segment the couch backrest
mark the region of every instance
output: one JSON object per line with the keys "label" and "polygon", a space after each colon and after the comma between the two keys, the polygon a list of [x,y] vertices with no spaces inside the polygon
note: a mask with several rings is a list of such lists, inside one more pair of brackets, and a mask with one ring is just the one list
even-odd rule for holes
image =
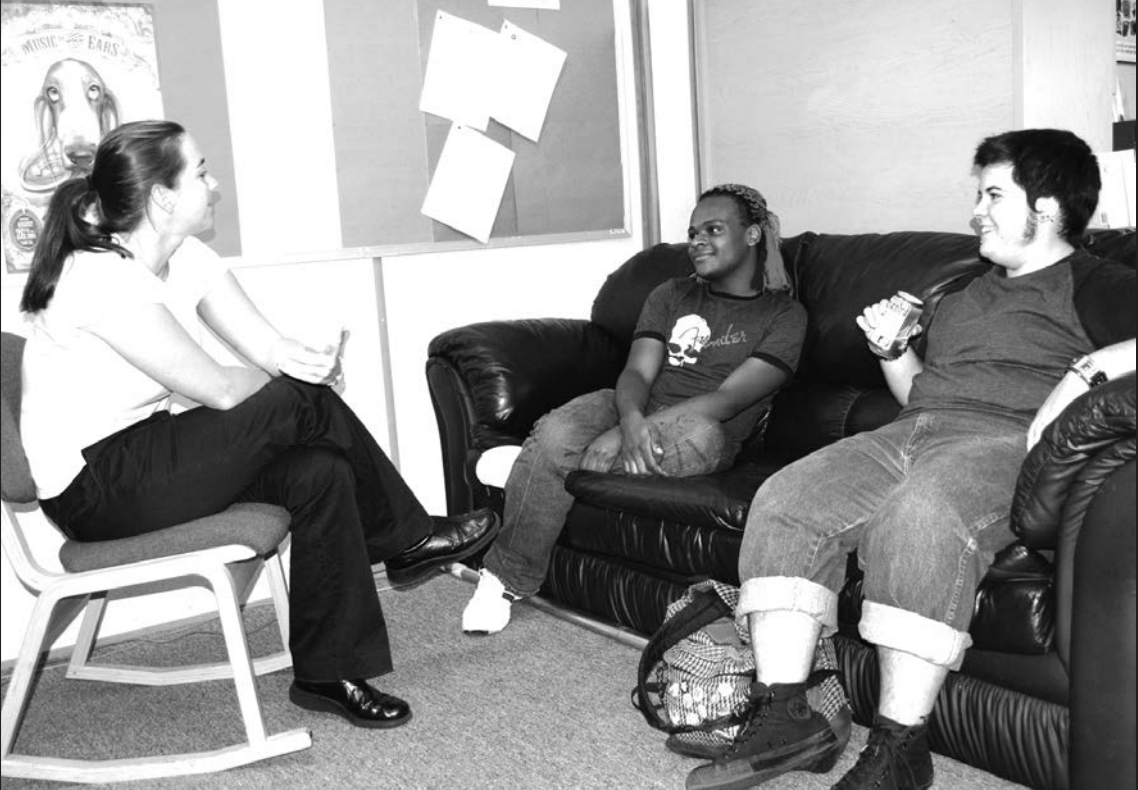
{"label": "couch backrest", "polygon": [[626,348],[630,345],[640,311],[649,293],[661,283],[671,278],[685,276],[693,272],[685,243],[669,244],[661,243],[637,253],[609,275],[594,300],[591,313],[591,321],[606,330]]}
{"label": "couch backrest", "polygon": [[836,235],[807,233],[801,237],[790,266],[800,299],[808,312],[808,328],[797,377],[776,399],[766,434],[765,451],[796,458],[843,437],[887,423],[895,417],[900,408],[887,389],[877,358],[867,349],[864,334],[854,322],[865,306],[903,290],[918,296],[925,302],[924,321],[932,318],[941,298],[987,270],[990,265],[978,257],[977,241],[974,235],[939,232],[899,232],[883,234]]}
{"label": "couch backrest", "polygon": [[876,357],[867,350],[864,333],[854,322],[865,306],[904,290],[925,300],[925,319],[933,315],[942,295],[962,287],[990,267],[978,257],[976,238],[971,235],[936,232],[898,232],[885,234],[862,234],[848,235],[806,234],[789,268],[798,286],[798,297],[809,313],[808,329],[799,369],[799,377],[812,383],[881,387],[885,383]]}
{"label": "couch backrest", "polygon": [[[626,347],[630,345],[640,311],[649,293],[657,286],[668,279],[690,275],[693,271],[685,243],[661,243],[637,253],[609,275],[594,300],[591,313],[591,321],[605,329]],[[781,247],[785,260],[792,261],[800,237],[783,240]]]}
{"label": "couch backrest", "polygon": [[[978,254],[977,240],[973,234],[906,232],[840,235],[809,232],[783,240],[782,250],[799,298],[808,311],[808,329],[797,377],[778,397],[767,429],[766,450],[796,458],[845,436],[884,424],[895,416],[899,408],[886,388],[877,358],[869,352],[855,318],[865,306],[903,289],[925,300],[925,321],[933,317],[941,298],[991,268]],[[593,302],[592,319],[627,347],[647,293],[664,280],[692,272],[684,244],[658,244],[633,256],[609,276]],[[1135,230],[1092,231],[1086,245],[1094,254],[1135,265]]]}
{"label": "couch backrest", "polygon": [[[893,419],[900,408],[886,388],[877,359],[866,348],[864,337],[854,320],[864,306],[903,289],[925,300],[925,321],[934,320],[941,297],[962,287],[992,266],[979,257],[974,235],[937,232],[898,232],[894,233],[844,235],[802,234],[790,268],[799,284],[799,297],[809,314],[807,336],[797,377],[776,399],[766,434],[765,451],[797,458],[838,439],[879,426]],[[1134,229],[1091,231],[1085,247],[1096,255],[1136,266]],[[923,342],[918,342],[918,351],[923,352]]]}

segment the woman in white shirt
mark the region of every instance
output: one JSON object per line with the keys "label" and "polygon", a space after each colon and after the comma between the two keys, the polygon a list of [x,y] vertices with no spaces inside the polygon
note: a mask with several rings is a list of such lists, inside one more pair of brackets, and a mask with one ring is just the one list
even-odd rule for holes
{"label": "woman in white shirt", "polygon": [[[23,438],[43,510],[67,536],[82,541],[108,540],[156,530],[217,512],[240,500],[279,504],[291,512],[291,645],[295,678],[289,697],[301,707],[337,713],[360,727],[395,727],[411,718],[408,703],[373,688],[366,680],[392,671],[387,631],[375,589],[371,564],[384,562],[391,582],[407,586],[487,545],[498,526],[489,510],[448,518],[429,516],[358,418],[330,387],[341,378],[339,347],[311,348],[276,331],[258,311],[219,257],[193,235],[211,228],[216,184],[194,139],[170,121],[141,121],[116,127],[100,143],[90,176],[65,181],[54,193],[20,306],[32,319],[24,359]],[[195,341],[199,317],[252,365],[221,365]],[[172,392],[202,405],[177,414],[168,409]]]}

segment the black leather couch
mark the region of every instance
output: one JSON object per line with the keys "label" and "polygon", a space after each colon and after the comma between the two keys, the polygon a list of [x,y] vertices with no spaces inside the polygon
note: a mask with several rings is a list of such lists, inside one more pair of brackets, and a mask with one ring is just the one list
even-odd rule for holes
{"label": "black leather couch", "polygon": [[[971,647],[960,672],[951,674],[931,719],[934,750],[1035,788],[1122,788],[1135,786],[1135,387],[1133,374],[1098,388],[1071,405],[1024,464],[1012,517],[1019,540],[1000,554],[977,595]],[[576,497],[541,594],[598,618],[648,635],[660,625],[667,604],[694,580],[708,576],[738,585],[737,554],[752,494],[775,469],[836,439],[886,423],[898,410],[854,320],[864,305],[902,289],[921,295],[933,314],[941,297],[988,269],[971,235],[930,232],[836,235],[806,233],[783,241],[783,251],[810,319],[799,374],[777,397],[764,440],[748,442],[733,468],[713,475],[666,482],[575,471],[565,485]],[[684,245],[658,245],[633,257],[610,275],[594,301],[591,321],[558,319],[487,322],[449,330],[431,342],[426,371],[439,425],[449,510],[453,513],[488,504],[501,507],[502,491],[479,484],[472,471],[480,454],[491,447],[522,442],[538,416],[579,394],[614,384],[625,357],[640,305],[657,282],[690,271]],[[852,556],[840,606],[841,634],[835,639],[856,721],[869,723],[877,694],[876,653],[857,636],[861,577]],[[1094,232],[1086,242],[1093,252],[1135,266],[1135,236],[1132,230]]]}

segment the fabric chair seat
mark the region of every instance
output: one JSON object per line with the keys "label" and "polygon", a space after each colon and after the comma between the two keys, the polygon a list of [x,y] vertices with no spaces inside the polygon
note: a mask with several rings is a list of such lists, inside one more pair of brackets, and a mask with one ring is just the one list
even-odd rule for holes
{"label": "fabric chair seat", "polygon": [[[289,531],[290,515],[283,507],[260,503],[238,503],[217,514],[129,538],[104,541],[65,541],[58,554],[65,572],[50,571],[39,564],[20,521],[20,514],[35,509],[36,489],[20,437],[18,420],[22,393],[21,364],[25,339],[6,332],[0,334],[0,428],[3,464],[0,481],[5,516],[0,531],[3,550],[17,577],[36,598],[3,702],[0,731],[0,776],[60,781],[117,782],[218,771],[311,747],[311,733],[304,727],[271,735],[267,734],[254,677],[290,667],[288,589],[280,553]],[[82,615],[66,678],[158,686],[222,679],[233,680],[245,732],[245,741],[218,749],[180,754],[163,753],[111,759],[64,758],[14,752],[17,736],[43,654],[75,618]],[[153,591],[153,584],[175,582],[174,588],[204,585],[211,590],[226,646],[226,661],[171,667],[142,667],[90,661],[109,599],[117,592]],[[283,649],[269,655],[252,658],[244,632],[241,611],[262,570],[266,570]],[[191,724],[193,712],[181,712]]]}
{"label": "fabric chair seat", "polygon": [[288,511],[278,506],[261,503],[237,503],[223,511],[161,530],[127,538],[103,541],[65,541],[58,553],[63,568],[72,573],[117,566],[162,557],[172,556],[229,544],[246,545],[262,556],[272,553],[286,538],[290,522]]}

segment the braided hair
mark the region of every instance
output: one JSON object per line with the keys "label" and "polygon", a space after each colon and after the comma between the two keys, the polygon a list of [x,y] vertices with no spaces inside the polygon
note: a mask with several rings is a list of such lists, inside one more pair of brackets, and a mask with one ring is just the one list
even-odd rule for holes
{"label": "braided hair", "polygon": [[793,296],[793,288],[780,249],[779,221],[777,215],[768,209],[766,200],[758,190],[741,184],[727,183],[710,187],[699,196],[699,201],[712,197],[722,196],[732,199],[736,205],[745,226],[758,225],[762,232],[764,245],[757,250],[758,268],[762,278],[761,287],[766,290],[784,291]]}

